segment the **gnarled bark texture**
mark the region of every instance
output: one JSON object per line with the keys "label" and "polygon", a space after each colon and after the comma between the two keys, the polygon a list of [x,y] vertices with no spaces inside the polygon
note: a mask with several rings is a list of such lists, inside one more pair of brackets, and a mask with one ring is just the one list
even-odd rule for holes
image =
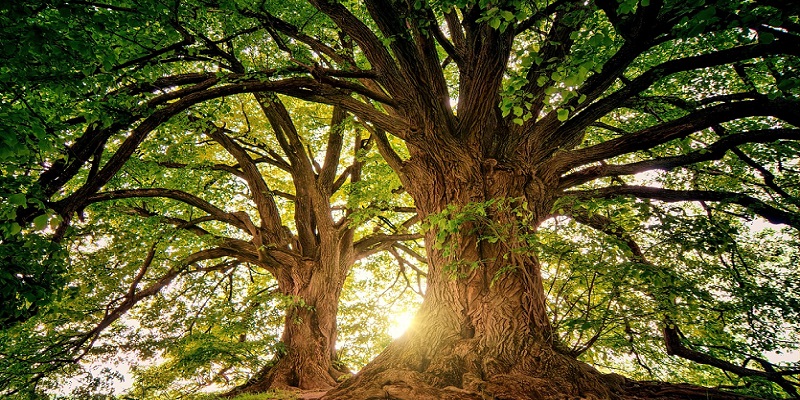
{"label": "gnarled bark texture", "polygon": [[336,318],[338,302],[344,280],[342,273],[331,276],[321,273],[312,273],[321,270],[311,263],[305,268],[309,276],[280,276],[279,288],[283,294],[295,302],[287,308],[281,341],[283,349],[276,356],[273,363],[266,366],[244,385],[228,394],[233,395],[248,392],[262,392],[272,388],[287,389],[329,389],[336,385],[338,378],[348,372],[335,364],[338,360],[335,347],[337,334]]}
{"label": "gnarled bark texture", "polygon": [[[508,199],[503,206],[488,206],[486,218],[493,224],[509,230],[496,241],[480,240],[489,228],[478,221],[462,225],[445,246],[438,245],[435,231],[429,232],[426,239],[429,262],[428,289],[425,300],[409,331],[355,377],[327,395],[331,399],[479,399],[608,398],[616,396],[609,380],[589,366],[558,352],[547,315],[540,266],[535,256],[525,250],[524,235],[533,232],[538,224],[548,216],[555,191],[546,177],[529,175],[513,169],[497,169],[494,162],[464,148],[446,148],[435,156],[420,151],[406,164],[411,193],[422,216],[442,212],[449,205],[460,207],[493,199]],[[526,207],[527,220],[520,221],[519,207]],[[442,154],[453,157],[442,161]]]}

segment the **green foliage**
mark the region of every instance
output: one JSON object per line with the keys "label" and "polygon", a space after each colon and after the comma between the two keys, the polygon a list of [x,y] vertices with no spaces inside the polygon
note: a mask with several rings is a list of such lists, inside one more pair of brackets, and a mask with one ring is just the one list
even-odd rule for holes
{"label": "green foliage", "polygon": [[[552,218],[540,228],[524,198],[499,198],[448,207],[425,220],[429,248],[446,259],[445,272],[458,279],[493,264],[491,283],[523,272],[519,257],[542,263],[551,313],[562,348],[596,365],[644,379],[688,380],[709,385],[738,385],[749,395],[776,396],[776,386],[758,379],[729,377],[710,367],[696,367],[665,354],[661,329],[669,321],[680,327],[689,347],[719,358],[761,369],[748,357],[796,349],[800,315],[797,233],[786,228],[755,229],[746,220],[758,221],[766,205],[783,214],[798,215],[799,149],[796,137],[736,142],[714,157],[695,162],[641,167],[643,163],[711,155],[715,145],[748,132],[796,127],[796,116],[711,114],[715,106],[735,108],[744,100],[774,107],[798,102],[797,9],[794,4],[743,0],[625,0],[602,2],[439,0],[388,3],[384,22],[363,1],[336,1],[378,39],[366,47],[367,33],[354,38],[310,2],[225,0],[94,3],[32,0],[0,5],[0,289],[0,395],[39,398],[71,376],[85,377],[76,397],[102,396],[121,375],[111,370],[94,377],[89,363],[111,360],[120,350],[138,363],[132,394],[142,398],[176,398],[213,385],[232,386],[289,350],[279,338],[286,309],[317,309],[301,297],[281,292],[277,279],[258,263],[279,246],[297,260],[312,260],[311,244],[324,234],[308,210],[324,205],[307,195],[317,184],[333,138],[342,137],[342,155],[328,200],[334,226],[354,238],[418,232],[409,222],[410,191],[377,151],[375,131],[396,129],[379,145],[394,151],[401,168],[419,168],[421,138],[453,140],[475,156],[538,183],[538,169],[568,152],[616,146],[634,135],[645,142],[666,126],[671,137],[552,175],[540,195],[556,197]],[[341,362],[360,367],[387,344],[391,315],[410,312],[426,285],[416,260],[424,252],[420,243],[408,242],[407,251],[370,255],[347,280],[340,313]],[[119,199],[90,204],[95,193],[147,188],[186,192],[254,225],[242,230],[184,201],[157,197]],[[643,185],[653,189],[737,194],[756,201],[738,205],[735,197],[693,203],[586,194]],[[257,192],[243,177],[242,164],[209,135],[217,130],[242,147],[266,182],[268,194]],[[288,233],[283,243],[260,242],[251,258],[228,255],[186,264],[185,260],[204,250],[242,246],[279,231]],[[551,181],[633,164],[642,171],[607,174],[567,189]],[[293,122],[276,122],[248,92],[262,83],[261,95],[280,103]],[[256,194],[272,196],[281,226],[266,227]],[[472,96],[458,92],[491,75],[500,83]],[[329,126],[334,103],[353,113],[337,126]],[[468,26],[468,47],[453,50],[459,41],[452,29]],[[394,92],[386,79],[399,74],[409,95]],[[702,68],[674,66],[719,57]],[[289,171],[304,162],[311,164],[306,176]],[[128,307],[128,302],[148,288],[158,289]],[[597,221],[607,222],[605,233],[586,227]],[[667,126],[688,117],[687,131]],[[731,55],[769,48],[746,59]],[[494,53],[465,61],[472,51]],[[487,98],[478,116],[459,114],[476,109]],[[574,127],[576,132],[569,142],[558,142]],[[639,23],[657,6],[655,19]],[[447,88],[429,98],[431,88]],[[491,124],[476,120],[495,115]]]}
{"label": "green foliage", "polygon": [[48,304],[60,295],[59,293],[66,281],[63,275],[66,265],[66,254],[61,246],[53,243],[46,238],[35,234],[30,234],[23,237],[18,235],[4,239],[0,245],[0,301],[3,305],[0,309],[0,328],[7,328],[16,323],[28,319],[37,313],[39,309]]}
{"label": "green foliage", "polygon": [[[764,240],[776,232],[752,230],[728,215],[716,215],[712,220],[691,212],[685,207],[664,207],[649,202],[647,216],[638,226],[631,221],[633,206],[642,206],[626,202],[608,203],[601,207],[591,203],[577,205],[595,215],[601,215],[625,227],[643,248],[645,259],[637,262],[626,242],[612,236],[605,236],[567,220],[555,220],[539,232],[537,253],[542,261],[554,321],[566,349],[580,354],[582,359],[606,369],[642,379],[676,380],[688,376],[706,386],[729,384],[729,377],[712,368],[701,368],[666,355],[661,345],[664,316],[668,315],[695,347],[722,359],[744,362],[749,356],[762,357],[777,348],[798,348],[789,334],[800,327],[800,319],[796,307],[800,300],[795,294],[800,277],[792,266],[797,255],[797,247]],[[741,378],[732,383],[747,385],[746,393],[768,397],[775,397],[774,387],[750,378]],[[785,328],[776,330],[761,324],[767,321]],[[763,332],[757,337],[751,336],[754,331]],[[795,235],[784,230],[783,235]]]}
{"label": "green foliage", "polygon": [[[16,179],[11,176],[0,179],[0,191],[3,195],[0,204],[0,305],[0,329],[7,328],[19,322],[24,321],[36,314],[41,307],[47,305],[60,295],[60,290],[67,281],[63,275],[67,262],[63,246],[52,242],[44,231],[56,228],[60,222],[60,218],[52,214],[52,210],[46,210],[42,201],[35,192],[23,193],[19,192],[29,180],[24,178]],[[35,217],[29,225],[23,226],[18,218],[18,213],[34,213]],[[3,172],[13,174],[13,169],[2,167]]]}

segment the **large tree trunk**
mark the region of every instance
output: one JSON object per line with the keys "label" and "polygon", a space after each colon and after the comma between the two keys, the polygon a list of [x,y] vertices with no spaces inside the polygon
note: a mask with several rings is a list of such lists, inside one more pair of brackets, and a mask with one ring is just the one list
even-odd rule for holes
{"label": "large tree trunk", "polygon": [[344,277],[323,273],[325,269],[310,263],[300,268],[306,273],[300,274],[285,274],[278,277],[280,291],[291,304],[287,307],[280,348],[273,361],[259,372],[244,385],[233,390],[229,395],[263,392],[273,388],[284,389],[328,389],[336,385],[338,378],[347,372],[337,365],[336,343],[337,335],[336,317],[338,308],[338,301],[343,285]]}
{"label": "large tree trunk", "polygon": [[[486,218],[460,225],[458,234],[450,237],[449,245],[459,242],[455,252],[437,242],[437,229],[427,233],[426,244],[429,260],[428,289],[424,302],[409,330],[355,377],[328,394],[327,399],[369,399],[532,399],[578,397],[587,398],[609,398],[614,396],[611,381],[587,365],[558,352],[547,314],[539,262],[527,249],[523,234],[532,233],[550,211],[553,193],[548,191],[546,180],[512,171],[494,169],[494,163],[454,149],[455,160],[424,163],[414,159],[406,165],[415,185],[409,189],[423,217],[441,212],[449,205],[460,207],[493,199],[510,199],[487,208]],[[508,229],[497,241],[483,240],[492,228]],[[526,207],[525,219],[515,210]]]}

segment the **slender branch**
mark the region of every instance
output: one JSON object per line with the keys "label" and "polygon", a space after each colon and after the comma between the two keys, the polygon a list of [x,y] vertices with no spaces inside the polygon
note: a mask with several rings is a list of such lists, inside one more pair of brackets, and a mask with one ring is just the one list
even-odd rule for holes
{"label": "slender branch", "polygon": [[[780,187],[775,181],[775,176],[763,165],[757,162],[748,156],[741,150],[737,148],[732,149],[732,151],[739,159],[752,168],[759,172],[763,179],[766,186],[785,199],[800,207],[797,197],[792,196]],[[798,136],[800,136],[800,130],[798,130]],[[800,140],[800,137],[796,138]]]}
{"label": "slender branch", "polygon": [[299,28],[276,16],[263,9],[258,11],[253,11],[245,9],[240,9],[241,13],[246,16],[252,17],[260,21],[263,25],[267,26],[271,29],[282,33],[298,41],[307,45],[316,52],[326,55],[336,62],[343,65],[352,63],[329,46],[318,39],[303,33]]}
{"label": "slender branch", "polygon": [[239,169],[238,165],[231,166],[224,164],[202,165],[195,165],[183,163],[171,162],[158,162],[158,166],[159,165],[166,168],[177,169],[183,169],[185,168],[197,170],[212,170],[228,172],[229,173],[240,178],[244,179],[244,173]]}
{"label": "slender branch", "polygon": [[560,8],[568,3],[567,0],[560,0],[552,2],[543,9],[538,11],[524,20],[518,23],[515,29],[516,32],[515,35],[518,35],[532,28],[543,19],[553,14]]}
{"label": "slender branch", "polygon": [[365,126],[375,138],[378,151],[387,163],[397,175],[403,185],[407,187],[410,183],[403,169],[403,161],[397,153],[392,147],[386,134],[383,129],[365,124]]}
{"label": "slender branch", "polygon": [[698,363],[712,366],[735,374],[741,376],[755,376],[764,378],[779,385],[788,394],[794,397],[798,397],[797,384],[786,380],[782,374],[766,371],[755,370],[739,366],[729,362],[689,348],[684,345],[681,339],[681,333],[678,327],[668,321],[663,330],[664,341],[668,354],[677,356]]}
{"label": "slender branch", "polygon": [[404,234],[390,235],[376,234],[360,240],[354,243],[354,260],[362,259],[378,252],[386,250],[396,243],[402,241],[419,239],[424,236],[421,234]]}
{"label": "slender branch", "polygon": [[415,272],[422,277],[427,277],[427,273],[415,265],[404,258],[397,249],[400,248],[396,245],[388,249],[389,253],[396,259],[402,268],[406,266],[410,267]]}
{"label": "slender branch", "polygon": [[103,192],[92,195],[87,198],[85,204],[89,204],[112,200],[131,198],[152,198],[157,197],[173,199],[203,210],[216,219],[229,224],[245,231],[249,232],[245,223],[239,218],[233,214],[226,212],[203,199],[189,193],[173,189],[153,188],[147,188],[145,189],[134,189]]}
{"label": "slender branch", "polygon": [[[398,242],[393,244],[393,248],[399,249],[413,258],[417,261],[423,264],[427,264],[427,258],[411,248],[402,242]],[[418,273],[422,273],[419,270]],[[427,276],[424,273],[423,276]]]}

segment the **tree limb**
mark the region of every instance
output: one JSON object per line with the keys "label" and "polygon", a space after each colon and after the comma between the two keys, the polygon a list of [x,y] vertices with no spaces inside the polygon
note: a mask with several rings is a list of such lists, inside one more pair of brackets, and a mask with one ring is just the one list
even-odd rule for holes
{"label": "tree limb", "polygon": [[397,242],[402,241],[419,239],[424,236],[421,234],[402,234],[390,235],[376,234],[360,240],[354,243],[354,260],[358,260],[387,249]]}
{"label": "tree limb", "polygon": [[148,188],[144,189],[133,189],[103,192],[92,195],[87,198],[85,204],[89,204],[112,200],[130,198],[151,198],[156,197],[167,198],[179,201],[202,210],[206,212],[218,220],[229,224],[246,232],[250,232],[245,223],[231,213],[226,212],[203,199],[189,193],[173,189],[153,188]]}
{"label": "tree limb", "polygon": [[[680,72],[733,63],[744,60],[771,55],[785,54],[800,55],[800,45],[784,43],[777,43],[781,40],[777,40],[770,44],[756,44],[736,47],[705,54],[668,61],[653,67],[631,81],[623,88],[588,106],[582,111],[570,119],[559,128],[556,136],[570,138],[580,134],[589,125],[599,120],[605,115],[622,105],[625,101],[649,88],[652,84],[665,77]],[[796,116],[788,116],[790,120],[798,120]]]}
{"label": "tree limb", "polygon": [[800,214],[776,208],[758,199],[745,194],[732,192],[693,190],[676,190],[639,186],[613,186],[599,189],[580,191],[566,191],[562,193],[566,196],[574,196],[581,199],[592,198],[609,198],[621,196],[630,196],[645,199],[653,199],[668,202],[694,201],[715,202],[726,204],[737,204],[762,217],[774,224],[786,224],[800,231]]}
{"label": "tree limb", "polygon": [[602,165],[590,167],[574,172],[562,177],[560,187],[562,189],[576,186],[598,178],[623,175],[632,175],[643,172],[657,169],[666,171],[680,167],[706,161],[721,159],[729,149],[736,151],[736,146],[748,143],[768,143],[783,139],[790,140],[800,140],[800,129],[780,128],[776,129],[768,129],[756,130],[725,136],[716,142],[703,148],[683,155],[659,158],[622,165]]}
{"label": "tree limb", "polygon": [[796,125],[800,126],[800,120],[794,111],[799,106],[795,101],[759,99],[753,100],[721,104],[703,108],[683,117],[644,129],[629,135],[609,140],[593,146],[557,154],[552,158],[552,168],[562,172],[578,166],[637,151],[645,150],[672,140],[682,138],[696,132],[724,122],[754,116],[776,116]]}
{"label": "tree limb", "polygon": [[784,377],[784,375],[779,373],[755,370],[739,366],[704,353],[690,349],[684,345],[681,339],[681,333],[678,327],[668,320],[663,330],[664,340],[665,346],[668,354],[677,356],[698,363],[712,366],[735,374],[741,376],[755,376],[764,378],[778,385],[791,396],[798,397],[798,393],[797,388],[800,384],[788,381]]}

